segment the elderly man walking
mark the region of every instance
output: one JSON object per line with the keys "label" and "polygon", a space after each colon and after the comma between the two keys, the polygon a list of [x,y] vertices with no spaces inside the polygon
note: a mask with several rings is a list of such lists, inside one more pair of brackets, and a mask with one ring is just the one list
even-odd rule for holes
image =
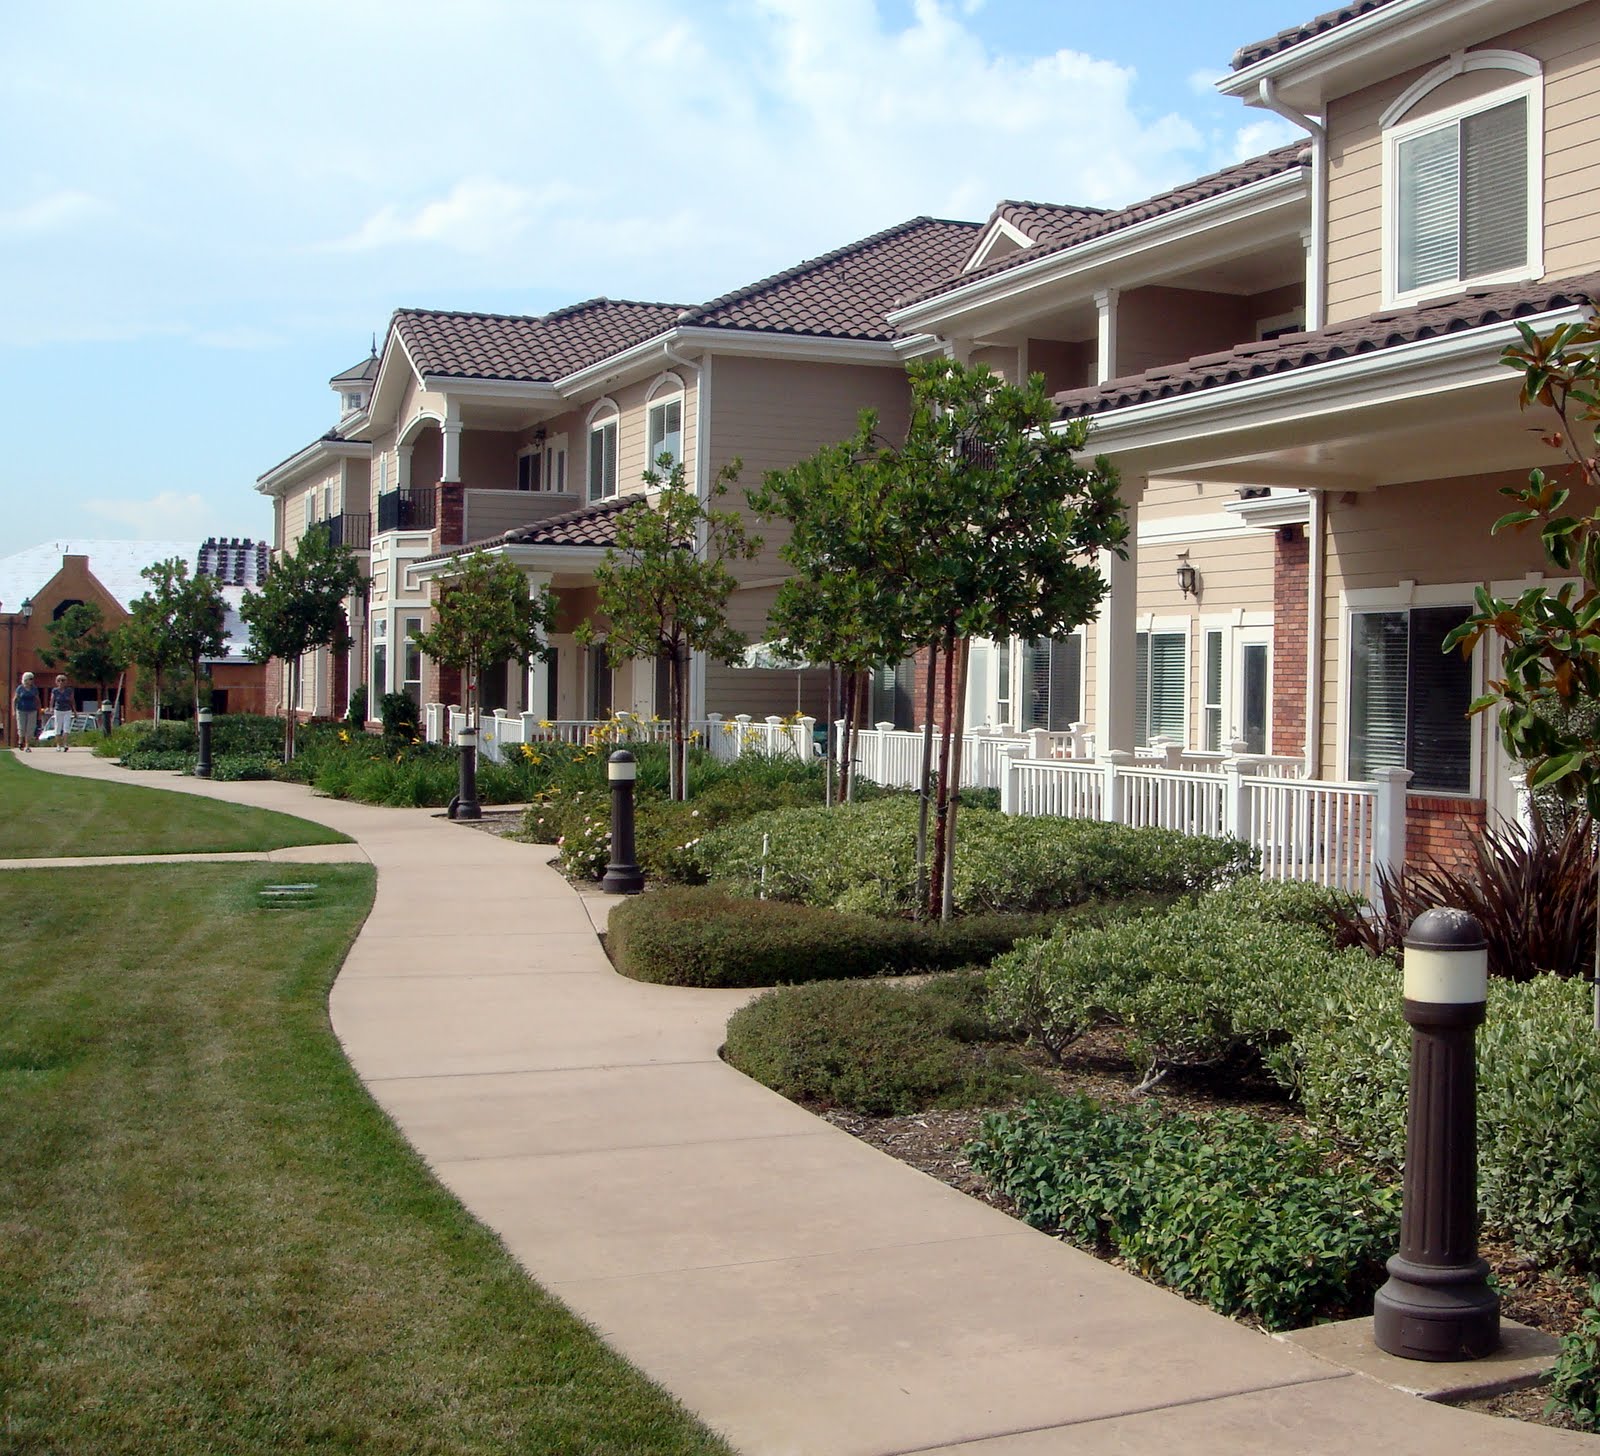
{"label": "elderly man walking", "polygon": [[64,752],[68,750],[74,707],[74,694],[64,675],[57,675],[51,695],[51,705],[55,746]]}

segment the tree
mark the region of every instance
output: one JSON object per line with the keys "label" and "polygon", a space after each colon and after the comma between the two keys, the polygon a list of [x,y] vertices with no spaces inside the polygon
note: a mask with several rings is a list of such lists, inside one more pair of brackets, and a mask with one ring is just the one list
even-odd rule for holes
{"label": "tree", "polygon": [[[1600,319],[1558,327],[1543,335],[1518,321],[1521,345],[1506,348],[1503,361],[1522,374],[1521,407],[1539,405],[1554,416],[1543,442],[1563,458],[1553,470],[1534,469],[1525,485],[1505,486],[1500,492],[1517,504],[1492,527],[1492,534],[1539,525],[1546,557],[1558,573],[1579,578],[1554,590],[1533,586],[1512,602],[1477,587],[1474,613],[1445,639],[1444,648],[1469,654],[1485,636],[1502,643],[1501,676],[1486,681],[1487,691],[1468,707],[1474,715],[1498,706],[1500,737],[1509,756],[1525,764],[1528,789],[1545,792],[1591,816],[1600,815],[1600,507],[1574,506],[1574,490],[1582,491],[1585,506],[1600,494],[1600,461],[1596,435],[1600,422]],[[1597,922],[1594,1021],[1600,1031],[1600,926]]]}
{"label": "tree", "polygon": [[339,645],[346,631],[343,612],[346,600],[364,589],[365,582],[353,553],[346,547],[333,545],[329,531],[319,529],[306,532],[292,550],[278,554],[259,592],[245,591],[240,613],[250,630],[249,655],[253,661],[263,663],[275,658],[288,662],[290,670],[290,694],[285,713],[284,762],[290,761],[294,753],[295,718],[293,705],[298,702],[302,656],[317,647]]}
{"label": "tree", "polygon": [[411,638],[423,652],[445,666],[462,670],[466,681],[466,705],[469,722],[477,723],[478,681],[485,666],[513,659],[526,666],[534,660],[548,661],[547,639],[555,624],[556,604],[548,586],[531,593],[529,579],[510,562],[478,550],[460,560],[458,571],[444,582],[433,627]]}
{"label": "tree", "polygon": [[145,567],[141,572],[151,589],[131,603],[129,620],[120,627],[114,639],[116,650],[128,661],[152,673],[153,717],[160,718],[162,679],[170,669],[186,665],[194,682],[194,705],[199,710],[199,670],[202,659],[220,654],[225,643],[225,604],[215,579],[206,574],[190,577],[187,563],[177,557]]}
{"label": "tree", "polygon": [[[737,459],[719,470],[703,502],[687,482],[682,463],[664,455],[642,477],[648,491],[660,492],[654,505],[645,496],[622,511],[617,520],[617,540],[594,575],[599,610],[608,620],[605,652],[613,667],[629,659],[665,659],[668,667],[670,740],[669,793],[673,799],[685,799],[688,701],[686,674],[693,651],[729,664],[738,659],[747,640],[728,625],[725,611],[738,582],[726,563],[756,556],[762,541],[749,535],[737,511],[719,510],[712,504],[737,480],[741,464]],[[592,620],[580,628],[579,641],[592,641],[599,634]]]}
{"label": "tree", "polygon": [[103,628],[104,617],[98,605],[79,602],[68,608],[48,629],[50,647],[39,654],[47,667],[60,669],[75,682],[96,684],[102,703],[108,695],[109,686],[127,666],[127,660],[120,651],[112,635]]}

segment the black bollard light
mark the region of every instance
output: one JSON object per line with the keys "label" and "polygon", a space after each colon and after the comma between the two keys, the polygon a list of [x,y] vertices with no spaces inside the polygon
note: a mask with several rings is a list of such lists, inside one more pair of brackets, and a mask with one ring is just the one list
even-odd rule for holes
{"label": "black bollard light", "polygon": [[1484,1020],[1487,989],[1487,947],[1480,924],[1467,912],[1436,907],[1416,917],[1405,940],[1404,1017],[1413,1028],[1400,1251],[1386,1263],[1390,1278],[1375,1296],[1374,1338],[1381,1351],[1412,1360],[1451,1362],[1484,1358],[1499,1347],[1499,1298],[1488,1282],[1489,1267],[1477,1252],[1475,1030]]}
{"label": "black bollard light", "polygon": [[608,773],[612,794],[610,857],[601,882],[604,892],[616,894],[638,894],[644,888],[644,875],[636,861],[635,844],[635,790],[637,763],[632,753],[624,748],[611,754],[608,763]]}
{"label": "black bollard light", "polygon": [[477,798],[476,771],[477,729],[473,726],[466,726],[458,730],[456,738],[459,751],[458,795],[452,809],[452,818],[476,820],[482,818],[482,810]]}
{"label": "black bollard light", "polygon": [[199,709],[197,713],[198,750],[194,776],[208,778],[212,776],[212,731],[213,713],[208,709]]}
{"label": "black bollard light", "polygon": [[102,735],[109,738],[113,730],[113,709],[109,706],[102,706],[98,713]]}

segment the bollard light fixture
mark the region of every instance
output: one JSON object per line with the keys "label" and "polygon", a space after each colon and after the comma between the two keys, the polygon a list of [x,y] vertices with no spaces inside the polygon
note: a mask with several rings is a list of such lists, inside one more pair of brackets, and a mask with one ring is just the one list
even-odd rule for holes
{"label": "bollard light fixture", "polygon": [[202,708],[196,712],[197,734],[197,758],[195,768],[195,777],[210,778],[213,772],[212,753],[212,733],[213,715],[210,709]]}
{"label": "bollard light fixture", "polygon": [[637,776],[637,761],[629,750],[621,749],[612,753],[608,759],[607,772],[612,794],[610,855],[601,881],[602,891],[614,894],[637,894],[644,889],[644,875],[637,862],[635,848],[635,784]]}
{"label": "bollard light fixture", "polygon": [[1438,1363],[1481,1359],[1498,1349],[1500,1303],[1477,1245],[1476,1030],[1484,1019],[1487,994],[1487,943],[1480,924],[1469,912],[1437,907],[1418,915],[1405,939],[1403,1015],[1412,1028],[1400,1249],[1387,1263],[1389,1278],[1374,1298],[1374,1339],[1379,1349],[1402,1358]]}
{"label": "bollard light fixture", "polygon": [[482,818],[481,806],[477,798],[476,775],[477,728],[470,723],[457,730],[456,741],[459,751],[458,776],[458,791],[448,810],[448,817],[455,819],[477,820]]}

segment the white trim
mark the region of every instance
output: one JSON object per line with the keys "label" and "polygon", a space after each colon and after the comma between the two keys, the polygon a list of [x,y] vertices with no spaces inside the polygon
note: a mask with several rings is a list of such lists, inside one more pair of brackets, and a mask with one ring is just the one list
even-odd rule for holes
{"label": "white trim", "polygon": [[974,303],[997,304],[1044,282],[1058,283],[1078,272],[1122,262],[1142,252],[1193,236],[1202,229],[1228,222],[1247,221],[1264,211],[1294,200],[1306,187],[1305,169],[1293,165],[1283,171],[1122,228],[984,278],[965,283],[889,314],[889,323],[901,331],[925,329]]}
{"label": "white trim", "polygon": [[590,408],[585,418],[585,424],[586,430],[593,427],[599,415],[608,411],[620,417],[620,410],[615,400],[608,396],[601,396]]}
{"label": "white trim", "polygon": [[1224,502],[1223,509],[1251,529],[1276,529],[1283,526],[1308,523],[1311,516],[1311,492],[1303,489],[1275,493],[1268,497],[1257,497]]}
{"label": "white trim", "polygon": [[443,432],[446,418],[435,411],[426,409],[418,409],[396,434],[394,444],[398,447],[410,445],[421,428],[431,423]]}
{"label": "white trim", "polygon": [[997,217],[991,223],[975,249],[969,261],[964,265],[963,272],[972,272],[989,262],[994,248],[1002,240],[1008,241],[1023,249],[1033,246],[1035,240],[1003,218]]}
{"label": "white trim", "polygon": [[673,391],[680,396],[686,394],[686,383],[676,371],[664,371],[659,374],[646,391],[645,400],[646,405],[654,403],[657,392],[665,385],[670,386]]}
{"label": "white trim", "polygon": [[284,494],[313,469],[325,469],[344,459],[364,458],[371,459],[372,448],[370,442],[318,439],[284,461],[257,477],[256,488],[258,492],[269,495]]}
{"label": "white trim", "polygon": [[[1189,541],[1211,541],[1251,537],[1254,533],[1249,523],[1213,512],[1153,519],[1146,524],[1142,517],[1136,533],[1139,546],[1158,545]],[[1233,503],[1225,503],[1222,510],[1231,511]]]}
{"label": "white trim", "polygon": [[1413,83],[1387,108],[1380,119],[1380,128],[1386,130],[1396,125],[1423,97],[1459,76],[1475,70],[1504,69],[1529,77],[1542,76],[1542,67],[1538,60],[1519,52],[1499,50],[1458,51]]}
{"label": "white trim", "polygon": [[[1462,289],[1501,285],[1543,277],[1543,150],[1544,110],[1543,77],[1535,60],[1518,57],[1535,68],[1531,73],[1496,62],[1480,67],[1467,64],[1467,58],[1480,54],[1496,57],[1517,57],[1515,52],[1460,53],[1424,77],[1400,99],[1410,98],[1404,110],[1412,110],[1426,94],[1471,69],[1517,69],[1527,79],[1405,123],[1387,122],[1383,128],[1380,191],[1381,240],[1381,291],[1384,308],[1401,307]],[[1526,98],[1527,252],[1524,262],[1498,273],[1461,277],[1440,279],[1403,292],[1396,291],[1399,272],[1398,146],[1418,136],[1458,124],[1463,118],[1519,100]],[[1459,69],[1450,69],[1457,58],[1461,61]]]}

